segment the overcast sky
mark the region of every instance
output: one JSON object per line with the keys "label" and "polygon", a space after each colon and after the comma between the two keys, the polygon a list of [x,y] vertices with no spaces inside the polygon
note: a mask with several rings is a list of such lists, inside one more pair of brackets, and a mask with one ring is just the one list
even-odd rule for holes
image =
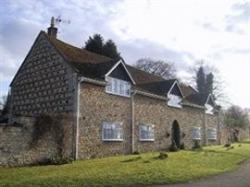
{"label": "overcast sky", "polygon": [[[0,95],[6,94],[10,82],[29,50],[40,30],[46,30],[49,25],[51,16],[61,16],[66,22],[58,25],[59,31],[58,37],[63,40],[77,46],[82,47],[89,36],[95,33],[99,33],[103,35],[105,39],[111,38],[118,46],[119,50],[127,63],[131,64],[141,57],[150,57],[154,59],[160,59],[174,62],[179,71],[178,76],[183,77],[188,76],[186,70],[196,62],[202,59],[208,64],[215,66],[220,72],[221,78],[224,82],[225,92],[232,103],[245,107],[250,107],[250,1],[234,0],[120,0],[113,1],[109,0],[63,0],[59,1],[43,0],[39,1],[29,0],[0,0]],[[70,25],[66,21],[70,19]]]}

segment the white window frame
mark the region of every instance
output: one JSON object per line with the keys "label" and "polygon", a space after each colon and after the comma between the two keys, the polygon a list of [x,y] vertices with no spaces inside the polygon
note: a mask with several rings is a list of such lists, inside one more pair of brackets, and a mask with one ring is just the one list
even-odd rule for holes
{"label": "white window frame", "polygon": [[105,79],[107,82],[106,88],[105,89],[106,93],[113,94],[113,95],[117,95],[125,97],[130,97],[131,95],[131,84],[127,81],[126,81],[119,79],[111,77],[108,77],[108,75]]}
{"label": "white window frame", "polygon": [[[193,127],[192,130],[192,139],[195,140],[201,140],[202,136],[201,138],[201,127]],[[196,134],[198,130],[198,136],[197,138]]]}
{"label": "white window frame", "polygon": [[[110,122],[104,121],[102,124],[102,141],[122,141],[124,140],[123,136],[124,138],[122,123],[120,122]],[[104,131],[105,127],[105,125],[109,125],[112,126],[110,125],[120,126],[117,128],[119,128],[121,132],[120,131],[121,135],[120,133],[121,138],[106,138],[105,135]]]}
{"label": "white window frame", "polygon": [[[147,124],[141,123],[139,126],[139,140],[142,141],[155,141],[155,131],[154,133],[155,129],[154,128],[155,126],[151,124]],[[153,138],[142,138],[142,129],[143,127],[147,127],[148,129],[150,126],[153,132],[150,133],[153,133]]]}
{"label": "white window frame", "polygon": [[217,129],[215,128],[208,128],[207,131],[207,139],[210,140],[217,140]]}
{"label": "white window frame", "polygon": [[[167,102],[168,106],[178,108],[182,108],[182,107],[181,103],[182,99],[181,97],[173,94],[168,94],[168,101]],[[173,103],[174,98],[175,99],[178,98],[179,99],[179,103]]]}
{"label": "white window frame", "polygon": [[213,109],[214,110],[213,106],[209,104],[205,104],[206,111],[204,112],[207,114],[214,115]]}

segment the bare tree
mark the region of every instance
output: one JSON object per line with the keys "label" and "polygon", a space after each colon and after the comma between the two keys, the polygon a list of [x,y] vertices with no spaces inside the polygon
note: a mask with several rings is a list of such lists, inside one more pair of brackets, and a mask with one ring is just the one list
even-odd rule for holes
{"label": "bare tree", "polygon": [[147,72],[152,74],[160,76],[166,79],[175,78],[176,78],[176,69],[173,63],[162,61],[164,60],[154,60],[150,58],[142,58],[136,61],[138,62],[135,63],[135,67],[139,69]]}
{"label": "bare tree", "polygon": [[226,110],[225,115],[224,122],[227,127],[230,128],[231,136],[231,141],[238,141],[239,139],[239,130],[236,128],[240,128],[245,129],[250,127],[250,125],[248,111],[241,108],[241,107],[234,105],[232,106]]}
{"label": "bare tree", "polygon": [[3,109],[7,102],[7,95],[3,95],[2,97],[1,95],[0,102],[0,109]]}

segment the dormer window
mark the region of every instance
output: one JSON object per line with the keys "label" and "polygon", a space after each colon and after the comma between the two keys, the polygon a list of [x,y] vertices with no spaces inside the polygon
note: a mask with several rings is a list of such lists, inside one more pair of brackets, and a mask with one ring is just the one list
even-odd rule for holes
{"label": "dormer window", "polygon": [[108,93],[121,96],[130,97],[130,94],[131,86],[130,82],[129,82],[119,79],[111,77],[106,77],[107,84],[106,87],[106,93]]}
{"label": "dormer window", "polygon": [[169,94],[168,97],[169,101],[168,99],[168,106],[170,106],[180,108],[182,107],[181,103],[182,99],[181,97],[173,94]]}
{"label": "dormer window", "polygon": [[206,112],[205,110],[206,114],[210,114],[213,115],[214,113],[213,109],[214,109],[212,105],[208,104],[205,104]]}

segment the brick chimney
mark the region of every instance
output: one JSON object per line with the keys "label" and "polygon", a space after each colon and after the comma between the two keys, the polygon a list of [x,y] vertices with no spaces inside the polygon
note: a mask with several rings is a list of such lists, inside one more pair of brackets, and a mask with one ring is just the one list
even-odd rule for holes
{"label": "brick chimney", "polygon": [[51,19],[51,23],[50,27],[49,27],[47,32],[49,37],[53,38],[57,38],[57,30],[58,30],[55,26],[55,20],[53,16]]}

